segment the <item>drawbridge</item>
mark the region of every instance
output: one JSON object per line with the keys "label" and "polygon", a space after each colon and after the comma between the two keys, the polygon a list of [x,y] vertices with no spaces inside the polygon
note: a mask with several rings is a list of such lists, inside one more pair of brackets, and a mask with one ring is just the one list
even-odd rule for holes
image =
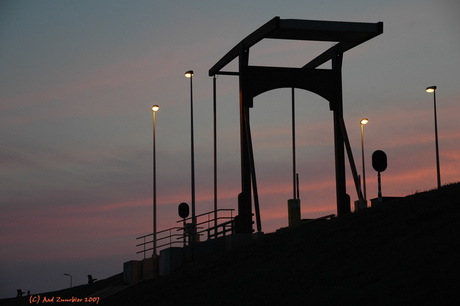
{"label": "drawbridge", "polygon": [[[238,196],[238,214],[235,218],[235,233],[253,233],[253,222],[252,216],[255,214],[257,231],[261,232],[261,223],[250,124],[250,110],[253,106],[253,98],[268,91],[280,88],[298,88],[312,92],[322,97],[329,102],[329,108],[333,113],[334,148],[335,152],[335,171],[337,210],[339,216],[350,212],[350,198],[346,191],[345,168],[345,149],[348,157],[358,198],[363,199],[358,177],[343,117],[342,76],[343,53],[383,33],[383,22],[369,23],[282,19],[275,17],[245,38],[220,59],[209,71],[209,76],[214,77],[214,104],[216,99],[215,80],[217,75],[230,75],[239,77],[241,180],[241,192]],[[250,48],[264,39],[334,42],[334,45],[300,68],[256,66],[249,65]],[[225,71],[225,67],[238,57],[238,71]],[[330,69],[318,68],[328,62],[332,63]],[[254,201],[254,214],[252,210],[252,197]]]}

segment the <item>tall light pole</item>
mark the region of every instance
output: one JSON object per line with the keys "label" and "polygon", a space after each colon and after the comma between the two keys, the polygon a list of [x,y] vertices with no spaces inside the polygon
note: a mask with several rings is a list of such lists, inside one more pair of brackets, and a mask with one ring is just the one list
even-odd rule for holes
{"label": "tall light pole", "polygon": [[440,170],[439,155],[438,139],[437,122],[436,102],[436,92],[437,86],[431,86],[426,88],[426,92],[431,93],[433,93],[434,97],[434,111],[435,131],[435,136],[436,154],[437,174],[437,180],[438,190],[441,186]]}
{"label": "tall light pole", "polygon": [[190,71],[185,72],[185,77],[190,78],[190,84],[191,118],[191,189],[192,221],[192,245],[195,241],[196,222],[195,205],[195,181],[194,158],[194,131],[193,126],[194,128],[193,119],[193,86],[192,82],[193,76],[193,70],[188,70]]}
{"label": "tall light pole", "polygon": [[[296,167],[296,155],[295,134],[295,90],[293,86],[291,90],[292,108],[292,144],[293,164],[293,199],[295,200],[297,199],[296,194],[296,174],[297,176]],[[298,194],[298,189],[297,192]]]}
{"label": "tall light pole", "polygon": [[70,288],[72,288],[72,275],[65,273],[63,274],[70,277]]}
{"label": "tall light pole", "polygon": [[157,228],[156,215],[157,217],[156,210],[156,141],[155,137],[156,133],[156,113],[159,109],[159,105],[153,105],[151,109],[152,109],[153,113],[153,251],[152,258],[153,256],[157,255],[156,248],[157,246],[156,241]]}
{"label": "tall light pole", "polygon": [[363,180],[363,190],[364,196],[363,194],[364,200],[365,201],[367,201],[366,192],[365,172],[365,165],[364,150],[363,131],[363,126],[369,122],[370,121],[366,118],[364,118],[360,121],[361,129],[361,134],[362,152],[362,162]]}
{"label": "tall light pole", "polygon": [[213,143],[214,167],[214,220],[215,234],[217,238],[217,235],[218,230],[217,227],[217,173],[217,130],[216,107],[216,77],[214,74],[213,79]]}

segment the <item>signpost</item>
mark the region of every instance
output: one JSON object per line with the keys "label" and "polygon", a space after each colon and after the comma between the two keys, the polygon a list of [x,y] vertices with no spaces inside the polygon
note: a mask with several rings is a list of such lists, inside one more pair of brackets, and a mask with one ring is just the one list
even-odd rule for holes
{"label": "signpost", "polygon": [[382,202],[381,183],[381,176],[380,172],[382,172],[386,170],[387,166],[387,158],[386,153],[380,150],[376,150],[372,155],[372,165],[374,169],[374,170],[378,172],[378,202],[380,203]]}
{"label": "signpost", "polygon": [[184,247],[186,246],[187,228],[186,219],[189,215],[189,210],[190,212],[189,206],[188,204],[183,202],[184,203],[179,204],[178,211],[179,216],[182,218],[183,218],[183,225],[184,231],[183,235]]}

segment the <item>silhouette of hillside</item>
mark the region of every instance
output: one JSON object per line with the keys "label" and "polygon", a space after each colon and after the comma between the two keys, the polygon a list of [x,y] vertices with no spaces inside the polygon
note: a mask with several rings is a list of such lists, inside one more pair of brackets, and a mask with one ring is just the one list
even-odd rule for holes
{"label": "silhouette of hillside", "polygon": [[[32,298],[40,296],[33,301],[38,301],[38,303],[32,301],[30,297],[25,294],[20,298],[12,298],[0,299],[0,305],[16,306],[17,305],[47,304],[69,305],[73,303],[58,302],[56,297],[60,297],[63,300],[75,297],[83,299],[90,296],[100,296],[102,293],[122,287],[126,287],[123,283],[123,274],[120,273],[105,279],[96,281],[91,284],[80,285],[56,291],[36,294],[37,293],[32,293]],[[43,302],[44,296],[48,299],[54,298],[54,302]],[[89,305],[90,303],[83,302],[79,305]]]}
{"label": "silhouette of hillside", "polygon": [[295,230],[284,230],[269,234],[251,244],[233,251],[189,264],[170,276],[141,283],[102,301],[100,305],[323,305],[442,305],[457,300],[460,282],[458,262],[460,254],[460,184],[456,183],[433,191],[420,193],[359,212],[335,219],[305,225]]}
{"label": "silhouette of hillside", "polygon": [[187,264],[169,276],[141,282],[131,286],[100,301],[99,305],[247,305],[448,305],[457,301],[460,283],[458,261],[460,257],[460,182],[431,191],[419,193],[339,218],[307,224],[295,229],[284,229],[266,235],[253,242],[228,252],[219,254]]}

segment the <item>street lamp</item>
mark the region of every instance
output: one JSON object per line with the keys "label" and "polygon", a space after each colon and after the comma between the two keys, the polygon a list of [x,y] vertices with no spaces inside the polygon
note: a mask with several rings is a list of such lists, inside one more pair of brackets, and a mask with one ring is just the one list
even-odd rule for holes
{"label": "street lamp", "polygon": [[64,274],[65,276],[69,276],[70,278],[70,288],[72,288],[72,275],[65,273]]}
{"label": "street lamp", "polygon": [[366,192],[365,173],[365,165],[364,150],[363,131],[363,126],[369,122],[370,121],[366,118],[364,118],[360,121],[361,129],[361,134],[362,152],[362,163],[363,179],[363,183],[364,201],[367,201]]}
{"label": "street lamp", "polygon": [[436,91],[437,87],[435,86],[431,86],[426,88],[426,92],[429,93],[433,93],[434,97],[434,111],[435,131],[435,136],[436,154],[437,174],[437,180],[438,190],[441,186],[440,171],[439,156],[438,137],[437,126],[437,122],[436,103]]}
{"label": "street lamp", "polygon": [[193,126],[194,128],[193,119],[193,86],[192,82],[193,76],[193,70],[190,70],[184,73],[185,77],[190,78],[190,90],[191,112],[191,194],[192,200],[191,198],[192,212],[192,237],[191,241],[193,245],[195,241],[196,222],[195,207],[195,181],[194,158],[194,133]]}
{"label": "street lamp", "polygon": [[152,109],[153,113],[153,252],[152,257],[156,255],[157,254],[156,249],[157,245],[156,244],[156,238],[157,230],[156,232],[157,227],[156,220],[156,143],[155,139],[156,117],[156,113],[159,109],[159,105],[153,105],[151,109]]}

